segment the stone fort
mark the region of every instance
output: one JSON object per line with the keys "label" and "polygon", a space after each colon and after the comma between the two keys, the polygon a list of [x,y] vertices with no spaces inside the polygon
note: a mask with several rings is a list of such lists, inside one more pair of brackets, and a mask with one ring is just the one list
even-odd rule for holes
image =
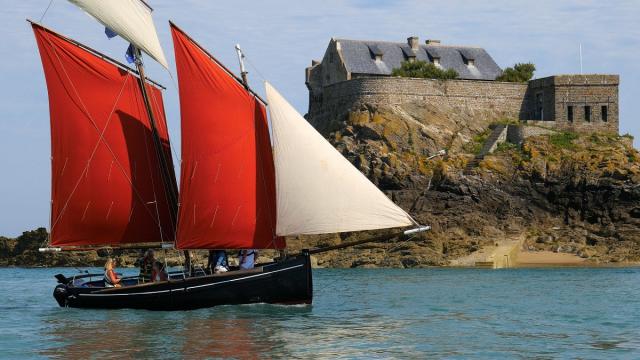
{"label": "stone fort", "polygon": [[[480,111],[489,110],[502,118],[517,119],[523,122],[553,129],[584,132],[598,131],[618,134],[619,128],[618,92],[619,75],[602,74],[558,75],[535,79],[522,83],[496,81],[502,70],[485,50],[480,47],[443,45],[439,40],[428,40],[422,45],[417,37],[411,36],[404,42],[367,41],[332,38],[321,61],[314,60],[305,72],[306,84],[309,90],[309,107],[307,117],[314,123],[322,122],[332,116],[365,104],[374,105],[392,105],[412,101],[422,101],[436,105],[445,101],[450,104]],[[391,76],[392,70],[401,66],[402,61],[426,60],[443,69],[454,69],[458,74],[458,78],[451,80],[404,78]]]}

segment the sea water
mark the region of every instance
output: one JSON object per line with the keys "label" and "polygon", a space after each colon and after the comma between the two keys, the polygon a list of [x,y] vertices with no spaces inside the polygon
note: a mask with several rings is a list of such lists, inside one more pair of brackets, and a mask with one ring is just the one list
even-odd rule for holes
{"label": "sea water", "polygon": [[225,306],[191,311],[157,312],[138,310],[91,310],[59,308],[52,296],[56,273],[72,274],[75,269],[0,269],[0,357],[5,358],[240,358],[347,358],[381,358],[516,359],[523,358],[640,359],[640,268],[515,269],[497,270],[463,269],[314,269],[314,305],[297,307],[266,305]]}

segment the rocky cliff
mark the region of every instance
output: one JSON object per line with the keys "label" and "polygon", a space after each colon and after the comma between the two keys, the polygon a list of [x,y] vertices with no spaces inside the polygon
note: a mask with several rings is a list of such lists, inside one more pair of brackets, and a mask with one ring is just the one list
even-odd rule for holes
{"label": "rocky cliff", "polygon": [[[473,113],[464,108],[432,108],[416,102],[395,106],[366,106],[335,116],[331,121],[313,124],[348,158],[375,183],[418,220],[433,227],[432,231],[415,239],[399,243],[372,245],[362,250],[352,250],[323,255],[318,259],[321,266],[410,266],[442,265],[501,239],[517,237],[524,238],[524,248],[531,250],[549,250],[576,254],[593,263],[624,263],[640,261],[640,154],[632,147],[630,138],[603,134],[584,134],[558,133],[527,138],[522,146],[504,144],[472,168],[468,164],[482,145],[491,123],[504,122],[499,113]],[[296,239],[302,243],[336,243],[356,236],[342,236]],[[447,148],[448,157],[428,160],[428,155]]]}

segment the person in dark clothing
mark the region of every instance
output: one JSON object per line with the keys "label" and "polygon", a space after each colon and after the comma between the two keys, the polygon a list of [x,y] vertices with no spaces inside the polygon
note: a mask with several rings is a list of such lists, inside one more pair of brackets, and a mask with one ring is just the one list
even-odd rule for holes
{"label": "person in dark clothing", "polygon": [[140,273],[139,276],[141,282],[147,282],[152,281],[153,268],[155,261],[155,257],[154,250],[150,249],[145,252],[145,254],[142,259],[139,260]]}

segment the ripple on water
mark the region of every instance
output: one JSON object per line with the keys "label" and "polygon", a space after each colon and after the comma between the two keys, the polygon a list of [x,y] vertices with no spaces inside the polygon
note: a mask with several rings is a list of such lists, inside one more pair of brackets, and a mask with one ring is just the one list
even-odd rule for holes
{"label": "ripple on water", "polygon": [[314,273],[315,297],[313,306],[294,307],[266,305],[230,306],[180,312],[155,312],[134,310],[96,311],[58,308],[51,296],[54,273],[71,271],[56,269],[0,269],[0,286],[6,290],[6,301],[0,307],[0,345],[3,357],[106,358],[136,357],[151,358],[329,358],[516,358],[640,358],[640,269],[521,269],[501,271],[486,271],[466,269],[381,270],[377,269],[319,270]]}

